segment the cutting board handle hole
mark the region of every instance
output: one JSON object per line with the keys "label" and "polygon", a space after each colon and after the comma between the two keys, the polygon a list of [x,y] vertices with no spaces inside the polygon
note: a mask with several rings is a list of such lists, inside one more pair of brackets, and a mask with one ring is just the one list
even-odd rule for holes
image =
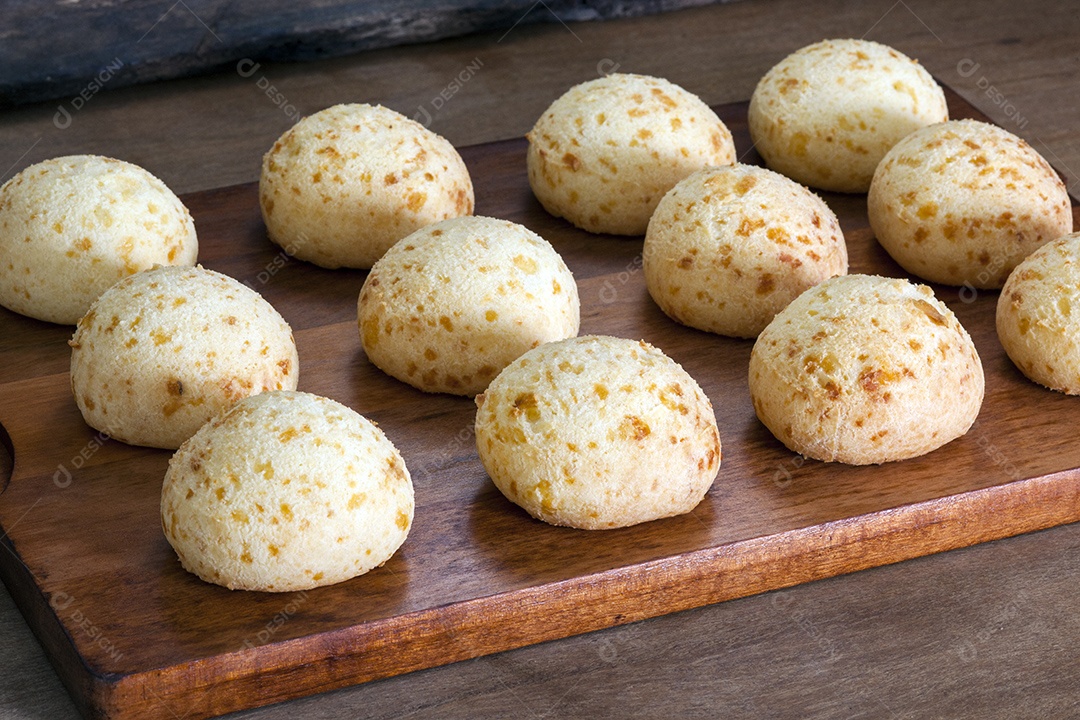
{"label": "cutting board handle hole", "polygon": [[0,425],[0,455],[0,496],[6,491],[12,477],[14,461],[14,450],[12,442],[6,428]]}

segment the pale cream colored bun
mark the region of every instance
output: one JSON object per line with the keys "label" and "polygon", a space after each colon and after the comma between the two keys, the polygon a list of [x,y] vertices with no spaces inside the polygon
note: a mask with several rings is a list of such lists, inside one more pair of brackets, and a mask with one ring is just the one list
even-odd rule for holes
{"label": "pale cream colored bun", "polygon": [[414,121],[388,108],[363,104],[341,104],[304,118],[279,138],[264,157],[260,182],[260,203],[269,238],[294,257],[326,267],[370,268],[395,242],[423,226],[449,218],[472,214],[475,199],[469,173],[459,154],[447,140]]}
{"label": "pale cream colored bun", "polygon": [[194,265],[199,248],[191,214],[173,192],[148,171],[127,162],[99,156],[81,155],[53,158],[28,167],[0,187],[0,304],[15,312],[49,322],[74,325],[99,295],[121,278],[157,265]]}
{"label": "pale cream colored bun", "polygon": [[1009,357],[1028,378],[1051,389],[1072,395],[1080,394],[1080,233],[1073,233],[1041,247],[1020,263],[1009,277],[998,300],[996,318],[998,336]]}
{"label": "pale cream colored bun", "polygon": [[480,459],[495,484],[508,499],[545,523],[587,529],[604,529],[621,527],[689,512],[698,505],[716,478],[721,459],[720,439],[711,403],[694,379],[662,351],[644,342],[604,336],[586,336],[540,346],[512,362],[477,399],[476,438]]}
{"label": "pale cream colored bun", "polygon": [[648,290],[661,309],[675,321],[703,330],[736,337],[756,337],[780,310],[806,289],[830,277],[847,273],[848,262],[846,246],[837,218],[824,201],[804,187],[775,172],[753,166],[738,164],[699,171],[675,186],[660,203],[650,221],[644,244],[643,265]]}
{"label": "pale cream colored bun", "polygon": [[416,231],[389,250],[372,268],[358,298],[358,324],[362,345],[369,359],[386,373],[424,391],[476,396],[509,362],[542,343],[576,336],[580,323],[579,296],[574,278],[557,252],[545,240],[520,224],[486,217],[472,216],[447,220]]}
{"label": "pale cream colored bun", "polygon": [[869,219],[879,242],[906,271],[932,282],[981,288],[1000,288],[1016,265],[1038,247],[1073,230],[1069,196],[1063,182],[1046,161],[1022,139],[994,125],[972,120],[959,120],[927,127],[905,138],[890,151],[877,170],[868,198]]}
{"label": "pale cream colored bun", "polygon": [[160,267],[127,277],[102,294],[79,323],[72,340],[71,381],[76,402],[88,425],[128,444],[175,449],[205,423],[242,398],[268,390],[295,390],[298,378],[298,357],[291,329],[278,312],[256,292],[229,277],[199,266],[192,268]]}
{"label": "pale cream colored bun", "polygon": [[307,393],[283,391],[265,393],[244,399],[203,427],[173,455],[162,488],[161,515],[164,534],[177,553],[184,568],[204,580],[233,589],[282,592],[305,590],[351,579],[385,563],[405,541],[413,520],[414,496],[410,475],[397,449],[377,426],[341,403]]}
{"label": "pale cream colored bun", "polygon": [[799,182],[823,190],[854,193],[867,191],[878,162],[895,143],[919,128],[949,119],[943,90],[920,64],[890,47],[872,41],[848,39],[824,40],[793,52],[765,74],[752,95],[748,117],[749,127],[755,146],[769,167]]}
{"label": "pale cream colored bun", "polygon": [[576,85],[550,105],[527,136],[529,143],[527,159],[529,181],[534,194],[548,212],[590,232],[629,235],[644,234],[651,214],[665,193],[686,176],[705,167],[729,164],[736,159],[731,132],[701,99],[666,80],[642,75],[614,74]]}
{"label": "pale cream colored bun", "polygon": [[967,332],[928,287],[898,279],[861,275],[832,278],[800,295],[776,316],[755,342],[749,366],[749,388],[757,416],[788,449],[811,458],[857,465],[875,464],[920,456],[966,434],[978,415],[984,392],[983,365]]}

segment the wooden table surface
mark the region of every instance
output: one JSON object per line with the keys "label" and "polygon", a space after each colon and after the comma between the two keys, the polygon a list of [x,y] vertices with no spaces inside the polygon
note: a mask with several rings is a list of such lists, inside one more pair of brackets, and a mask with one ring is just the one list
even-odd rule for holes
{"label": "wooden table surface", "polygon": [[[749,0],[645,18],[592,24],[548,24],[295,66],[246,63],[215,75],[89,95],[84,103],[65,100],[12,110],[0,115],[0,182],[31,162],[67,153],[92,152],[119,157],[147,167],[179,193],[256,180],[261,155],[297,117],[341,101],[379,102],[418,118],[459,146],[521,135],[551,100],[572,84],[614,70],[664,76],[715,104],[748,98],[760,76],[787,52],[824,37],[862,37],[891,44],[912,56],[1001,125],[1025,138],[1064,173],[1075,196],[1080,186],[1080,122],[1073,101],[1080,64],[1080,18],[1070,3],[1014,4],[909,0],[856,3]],[[1075,524],[390,679],[238,715],[253,718],[657,717],[884,718],[1060,718],[1080,716],[1080,571],[1076,562],[1080,525]],[[0,591],[0,718],[74,718],[76,711],[5,589]],[[11,462],[0,449],[0,477]]]}

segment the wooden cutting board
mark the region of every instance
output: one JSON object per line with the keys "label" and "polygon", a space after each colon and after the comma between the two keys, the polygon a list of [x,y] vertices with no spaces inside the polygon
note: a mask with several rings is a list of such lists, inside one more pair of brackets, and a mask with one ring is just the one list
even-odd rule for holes
{"label": "wooden cutting board", "polygon": [[[723,462],[714,487],[694,513],[626,529],[592,532],[550,527],[532,519],[498,494],[478,461],[471,431],[475,408],[471,399],[423,394],[382,374],[364,358],[354,320],[363,271],[328,271],[289,258],[265,239],[254,184],[196,193],[183,198],[197,221],[203,264],[252,285],[277,307],[293,327],[300,352],[300,389],[333,397],[378,422],[407,459],[418,499],[414,527],[405,546],[383,568],[336,586],[292,594],[233,592],[200,581],[182,569],[160,531],[159,490],[170,453],[103,440],[83,423],[69,392],[69,330],[0,311],[0,417],[15,464],[0,498],[2,576],[75,700],[89,718],[202,718],[1061,524],[1080,520],[1080,400],[1036,387],[1015,370],[997,342],[993,316],[998,293],[934,287],[969,330],[985,365],[987,393],[980,417],[968,435],[922,458],[876,467],[850,467],[805,460],[785,449],[755,418],[746,384],[751,343],[689,330],[670,321],[648,298],[641,270],[641,240],[587,235],[546,214],[529,193],[523,139],[462,149],[476,186],[477,213],[521,222],[551,241],[580,283],[582,334],[603,333],[647,340],[666,351],[698,380],[714,404],[723,442]],[[863,196],[827,195],[847,237],[852,272],[905,275],[871,237]],[[746,127],[746,102],[718,108],[746,162],[756,162]],[[982,117],[949,91],[951,117]]]}

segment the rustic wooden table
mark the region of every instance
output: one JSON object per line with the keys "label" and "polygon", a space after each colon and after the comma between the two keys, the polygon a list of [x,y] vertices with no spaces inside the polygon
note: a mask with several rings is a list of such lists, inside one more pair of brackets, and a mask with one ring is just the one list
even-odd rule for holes
{"label": "rustic wooden table", "polygon": [[[1080,186],[1080,126],[1071,103],[1080,66],[1080,18],[1070,3],[1042,3],[1036,8],[1002,2],[937,4],[913,0],[855,3],[752,0],[631,20],[564,26],[558,22],[296,66],[242,64],[236,69],[189,80],[92,94],[83,104],[67,100],[16,109],[0,116],[0,181],[38,159],[76,152],[93,152],[127,159],[153,171],[179,193],[255,180],[262,152],[299,116],[341,101],[379,102],[419,119],[460,146],[521,135],[553,98],[575,83],[615,69],[664,76],[715,104],[748,98],[758,78],[784,54],[823,37],[862,37],[891,44],[912,56],[1005,128],[1026,138],[1065,175],[1075,196]],[[1080,601],[1076,555],[1080,526],[1071,525],[377,682],[243,714],[255,718],[586,716],[682,717],[1075,717],[1080,715]],[[5,589],[0,591],[0,717],[20,718],[76,718],[76,711]]]}

